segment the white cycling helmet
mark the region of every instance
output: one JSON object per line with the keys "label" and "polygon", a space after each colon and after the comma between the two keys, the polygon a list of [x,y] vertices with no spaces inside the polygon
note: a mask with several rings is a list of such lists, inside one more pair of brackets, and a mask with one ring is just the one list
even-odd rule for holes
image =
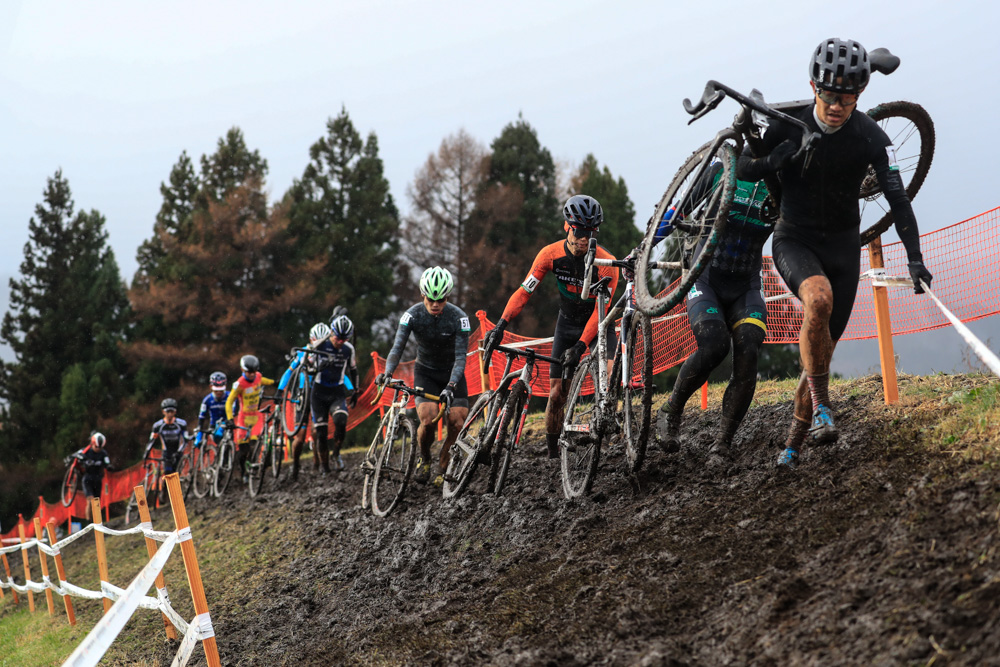
{"label": "white cycling helmet", "polygon": [[314,325],[309,332],[309,337],[311,342],[321,341],[329,337],[331,333],[331,329],[326,323],[321,322]]}

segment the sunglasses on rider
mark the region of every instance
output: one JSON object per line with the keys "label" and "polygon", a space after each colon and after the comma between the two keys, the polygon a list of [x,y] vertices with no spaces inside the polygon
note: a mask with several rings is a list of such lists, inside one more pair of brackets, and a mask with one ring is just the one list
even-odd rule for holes
{"label": "sunglasses on rider", "polygon": [[575,237],[579,239],[584,238],[588,239],[593,237],[597,235],[598,230],[596,229],[585,228],[576,226],[569,226],[572,230]]}
{"label": "sunglasses on rider", "polygon": [[817,95],[824,103],[831,105],[838,104],[843,107],[849,107],[857,104],[859,94],[851,94],[837,93],[819,88],[815,90]]}

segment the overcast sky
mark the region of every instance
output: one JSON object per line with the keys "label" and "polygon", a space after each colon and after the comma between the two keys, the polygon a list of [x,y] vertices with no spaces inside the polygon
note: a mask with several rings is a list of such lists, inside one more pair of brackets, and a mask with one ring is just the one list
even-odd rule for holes
{"label": "overcast sky", "polygon": [[[757,86],[770,102],[808,97],[807,62],[816,44],[828,36],[853,37],[870,49],[885,46],[903,59],[892,76],[874,75],[861,107],[901,98],[921,103],[936,121],[937,149],[927,182],[913,205],[923,232],[937,229],[1000,205],[992,163],[998,154],[996,88],[1000,61],[997,48],[998,3],[920,1],[817,4],[798,2],[522,2],[252,2],[10,2],[0,2],[0,281],[0,308],[7,309],[7,278],[17,273],[31,215],[49,176],[62,167],[78,206],[103,212],[124,280],[132,280],[137,246],[149,236],[161,199],[158,189],[183,149],[197,160],[234,124],[270,163],[269,192],[279,197],[306,166],[309,146],[325,132],[325,121],[345,107],[361,133],[375,131],[394,197],[404,212],[410,207],[404,193],[415,172],[446,136],[463,127],[486,145],[521,112],[559,163],[577,165],[589,151],[627,183],[640,220],[645,219],[682,159],[731,119],[736,107],[731,101],[689,127],[680,100],[698,97],[711,77],[745,91]],[[902,337],[901,364],[909,373],[962,368],[958,337],[945,331]],[[840,348],[833,369],[854,375],[877,363],[872,344],[858,343]],[[1000,342],[1000,325],[988,321],[978,329]]]}

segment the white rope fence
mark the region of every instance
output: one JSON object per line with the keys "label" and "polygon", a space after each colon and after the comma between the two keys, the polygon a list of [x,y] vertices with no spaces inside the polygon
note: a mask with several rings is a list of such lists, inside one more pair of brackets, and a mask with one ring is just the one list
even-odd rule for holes
{"label": "white rope fence", "polygon": [[[156,582],[175,547],[181,545],[185,550],[184,556],[190,579],[192,567],[197,571],[197,563],[194,557],[191,532],[181,500],[180,508],[173,504],[175,520],[181,527],[172,532],[153,531],[151,522],[145,521],[134,527],[121,530],[112,529],[100,523],[94,523],[51,545],[47,541],[33,538],[12,546],[0,548],[1,555],[19,552],[26,562],[30,549],[36,549],[50,557],[57,558],[67,546],[95,531],[112,536],[142,535],[161,544],[132,582],[124,589],[102,580],[100,590],[90,590],[62,580],[58,568],[55,583],[44,573],[41,582],[28,580],[19,585],[0,568],[0,587],[25,594],[54,592],[59,595],[95,600],[109,600],[115,602],[62,665],[75,667],[96,666],[138,607],[159,611],[183,635],[172,665],[182,667],[188,663],[198,642],[211,639],[211,654],[206,643],[206,656],[211,664],[218,664],[218,655],[214,639],[215,635],[198,574],[198,592],[191,586],[197,614],[191,621],[186,621],[172,606],[165,586],[156,588]],[[157,596],[146,595],[154,587]],[[99,558],[103,559],[103,552],[99,548]],[[205,610],[198,614],[199,607]]]}

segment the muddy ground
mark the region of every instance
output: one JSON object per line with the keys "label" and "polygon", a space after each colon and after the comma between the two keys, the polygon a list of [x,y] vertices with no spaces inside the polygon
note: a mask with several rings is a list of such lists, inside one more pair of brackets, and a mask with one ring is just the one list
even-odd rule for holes
{"label": "muddy ground", "polygon": [[[242,492],[222,503],[196,500],[191,512],[212,518],[211,529],[194,540],[231,540],[239,529],[239,548],[255,552],[253,572],[203,571],[224,665],[412,664],[417,665],[793,665],[801,664],[1000,665],[1000,577],[998,573],[998,471],[919,446],[922,425],[909,425],[906,411],[883,409],[877,377],[834,390],[842,434],[838,445],[806,451],[798,472],[783,473],[773,467],[792,413],[789,401],[753,407],[738,435],[734,458],[729,468],[708,467],[704,455],[717,411],[687,410],[681,454],[666,454],[653,444],[644,470],[635,480],[622,476],[620,447],[609,448],[591,498],[570,502],[562,497],[556,464],[543,457],[542,435],[534,431],[515,462],[503,497],[483,495],[478,485],[457,502],[444,502],[434,487],[411,486],[406,504],[385,520],[360,509],[361,476],[355,465],[329,478],[314,476],[308,467],[297,485],[286,481],[252,501]],[[159,657],[168,665],[173,652],[165,645]]]}

